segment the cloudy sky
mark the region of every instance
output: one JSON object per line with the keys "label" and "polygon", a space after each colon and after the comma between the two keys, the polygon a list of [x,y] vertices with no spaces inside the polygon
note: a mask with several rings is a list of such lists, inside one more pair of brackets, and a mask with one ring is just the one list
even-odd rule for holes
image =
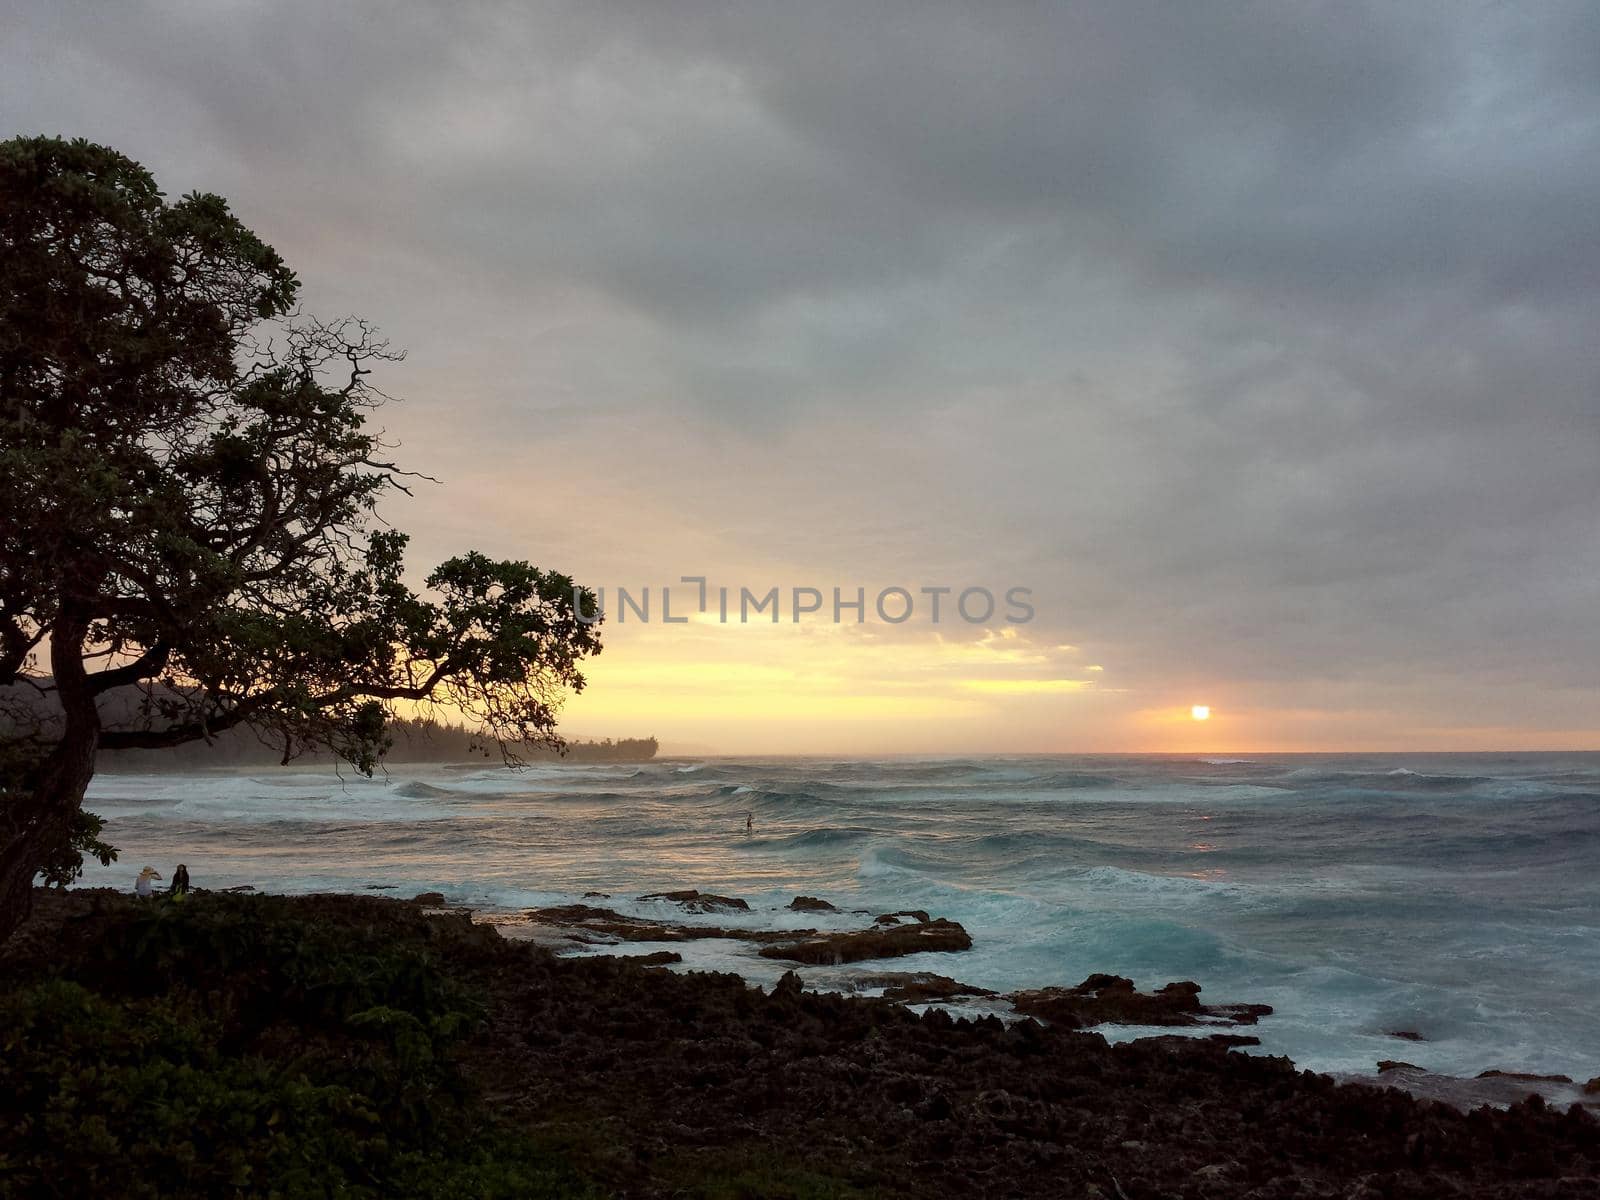
{"label": "cloudy sky", "polygon": [[[567,724],[579,734],[660,734],[670,747],[735,751],[1111,750],[1596,747],[1600,730],[1600,11],[1591,3],[921,4],[72,4],[10,2],[0,17],[0,112],[6,132],[88,136],[142,160],[170,193],[216,190],[300,272],[308,310],[368,315],[410,356],[379,383],[406,401],[383,414],[409,462],[443,481],[388,511],[414,533],[418,568],[469,546],[562,569],[595,586],[652,589],[654,622],[616,625]],[[866,623],[661,624],[658,590],[686,574],[729,586],[868,590]],[[1031,587],[1032,622],[878,621],[870,597],[884,587]]]}

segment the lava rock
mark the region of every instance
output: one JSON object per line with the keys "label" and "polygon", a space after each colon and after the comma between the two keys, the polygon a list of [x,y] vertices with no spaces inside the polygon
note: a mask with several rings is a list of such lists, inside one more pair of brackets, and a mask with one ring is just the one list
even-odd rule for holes
{"label": "lava rock", "polygon": [[883,988],[882,998],[902,1003],[927,1003],[971,997],[991,996],[996,994],[991,990],[961,983],[947,976],[924,972],[895,972],[861,977],[854,981],[858,988]]}
{"label": "lava rock", "polygon": [[749,911],[749,904],[744,899],[722,896],[689,889],[644,895],[637,898],[640,902],[658,900],[669,901],[680,905],[685,911],[699,913],[738,911]]}
{"label": "lava rock", "polygon": [[849,932],[825,933],[802,941],[765,946],[759,953],[764,957],[814,964],[830,965],[934,951],[963,951],[971,948],[972,940],[966,930],[957,923],[941,918],[916,924]]}
{"label": "lava rock", "polygon": [[683,957],[680,953],[673,951],[658,951],[642,955],[630,956],[630,960],[638,965],[648,967],[656,967],[683,962]]}
{"label": "lava rock", "polygon": [[1013,993],[1008,997],[1017,1011],[1072,1030],[1108,1023],[1139,1025],[1180,1026],[1220,1023],[1248,1026],[1273,1011],[1270,1006],[1246,1004],[1206,1006],[1199,1002],[1200,985],[1191,981],[1172,982],[1152,993],[1140,993],[1130,978],[1095,973],[1073,988],[1052,987]]}
{"label": "lava rock", "polygon": [[793,911],[813,911],[838,912],[837,908],[829,902],[816,897],[804,896],[795,896],[786,907]]}
{"label": "lava rock", "polygon": [[929,914],[923,910],[904,910],[898,912],[879,915],[874,919],[876,925],[891,926],[901,924],[901,918],[906,918],[918,923],[927,924],[930,920]]}
{"label": "lava rock", "polygon": [[814,930],[793,931],[733,929],[716,926],[679,924],[626,915],[607,908],[578,904],[569,904],[525,911],[524,915],[529,921],[568,929],[587,938],[595,935],[624,941],[675,942],[712,938],[729,938],[761,943],[784,941],[814,934]]}

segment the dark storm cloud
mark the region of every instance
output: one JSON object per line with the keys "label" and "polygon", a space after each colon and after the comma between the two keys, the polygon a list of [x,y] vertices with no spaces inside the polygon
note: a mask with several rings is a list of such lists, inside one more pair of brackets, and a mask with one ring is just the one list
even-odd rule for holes
{"label": "dark storm cloud", "polygon": [[[235,196],[315,285],[331,266],[426,361],[471,374],[466,406],[498,431],[558,433],[581,463],[584,422],[649,479],[648,445],[615,436],[664,412],[688,433],[675,468],[699,476],[700,500],[676,499],[683,522],[713,522],[749,561],[793,538],[794,497],[827,491],[822,550],[844,572],[892,553],[945,570],[1029,577],[1046,618],[1137,686],[1174,672],[1266,683],[1321,677],[1431,681],[1440,713],[1466,688],[1521,682],[1588,687],[1600,669],[1600,360],[1593,335],[1600,317],[1600,16],[1591,4],[1160,4],[1132,1],[1086,5],[118,6],[87,10],[37,4],[19,13],[5,48],[0,103],[14,129],[82,132],[124,147],[176,187],[208,186]],[[589,314],[559,349],[515,337],[515,321],[560,323],[574,296]],[[804,441],[813,426],[849,440],[829,451]]]}

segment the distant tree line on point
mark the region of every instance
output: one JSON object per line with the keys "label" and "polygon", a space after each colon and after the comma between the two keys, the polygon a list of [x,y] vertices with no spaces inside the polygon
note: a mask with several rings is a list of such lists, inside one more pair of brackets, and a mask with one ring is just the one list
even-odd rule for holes
{"label": "distant tree line on point", "polygon": [[[271,765],[282,762],[284,746],[263,740],[246,727],[234,727],[215,736],[210,742],[195,741],[159,750],[105,752],[102,760],[107,769],[159,771],[213,767]],[[392,744],[382,759],[386,764],[455,763],[482,760],[500,762],[502,750],[494,740],[463,725],[431,719],[400,719],[390,722]],[[614,763],[648,761],[656,756],[660,745],[655,737],[567,741],[564,752],[545,746],[518,746],[517,757],[526,762]],[[335,755],[322,749],[300,753],[294,763],[334,763]]]}

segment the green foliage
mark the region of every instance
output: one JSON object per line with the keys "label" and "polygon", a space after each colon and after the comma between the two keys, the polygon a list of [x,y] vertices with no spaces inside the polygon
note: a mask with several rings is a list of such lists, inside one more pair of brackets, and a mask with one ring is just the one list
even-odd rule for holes
{"label": "green foliage", "polygon": [[80,809],[70,814],[67,840],[48,851],[39,873],[40,882],[54,886],[64,886],[81,876],[85,854],[95,858],[104,866],[117,860],[118,850],[100,838],[105,822],[98,815]]}
{"label": "green foliage", "polygon": [[309,900],[199,893],[184,903],[122,901],[39,947],[34,958],[0,972],[0,1200],[16,1197],[242,1198],[596,1198],[639,1190],[644,1169],[652,1191],[704,1200],[865,1200],[876,1193],[750,1143],[666,1149],[643,1163],[613,1122],[578,1111],[545,1113],[541,1127],[511,1130],[455,1068],[454,1048],[484,1027],[484,1006],[465,971],[501,968],[495,950],[450,939],[407,906],[345,898],[326,916]]}
{"label": "green foliage", "polygon": [[558,1155],[498,1128],[476,1105],[451,1066],[449,1048],[481,1020],[480,1005],[417,944],[385,945],[379,934],[309,922],[274,900],[207,898],[206,904],[151,904],[117,921],[58,977],[35,978],[0,994],[0,1101],[9,1116],[0,1125],[0,1196],[198,1197],[578,1196],[595,1194]]}

